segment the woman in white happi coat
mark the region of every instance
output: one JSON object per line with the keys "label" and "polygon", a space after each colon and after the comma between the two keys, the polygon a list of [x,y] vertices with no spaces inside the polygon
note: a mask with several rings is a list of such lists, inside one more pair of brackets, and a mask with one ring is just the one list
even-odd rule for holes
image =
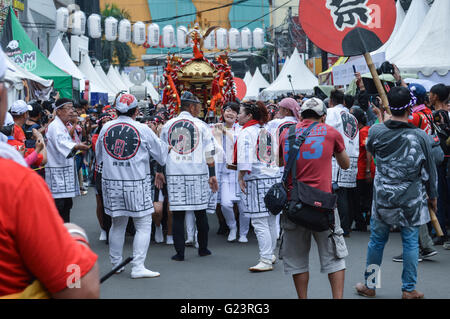
{"label": "woman in white happi coat", "polygon": [[102,189],[105,213],[113,217],[109,237],[110,258],[114,268],[122,262],[123,246],[128,219],[132,216],[136,231],[133,244],[132,278],[156,277],[161,274],[145,268],[144,264],[150,240],[152,217],[154,210],[152,196],[153,190],[150,167],[150,159],[154,158],[159,164],[164,165],[167,157],[168,145],[159,139],[155,133],[147,125],[139,123],[135,120],[139,112],[136,98],[129,94],[121,94],[116,101],[116,107],[118,118],[105,124],[100,132],[96,146],[96,158],[98,163],[103,163],[102,172]]}
{"label": "woman in white happi coat", "polygon": [[219,145],[216,154],[216,171],[218,176],[219,186],[218,199],[223,217],[229,229],[228,240],[230,242],[237,240],[237,224],[234,211],[234,204],[237,204],[239,212],[239,242],[248,243],[247,237],[250,221],[248,217],[244,216],[242,207],[240,205],[240,190],[237,177],[237,171],[227,168],[227,163],[232,164],[233,160],[234,145],[241,128],[236,122],[239,109],[239,104],[235,102],[229,102],[223,106],[222,113],[223,123],[214,124],[213,136]]}
{"label": "woman in white happi coat", "polygon": [[268,118],[268,113],[265,105],[261,102],[254,103],[242,103],[238,117],[239,124],[243,126],[236,143],[234,159],[234,163],[237,163],[237,169],[239,173],[238,178],[242,194],[241,200],[243,205],[245,215],[251,218],[251,222],[254,228],[258,242],[260,256],[259,263],[248,270],[255,272],[273,270],[272,265],[276,259],[274,252],[277,243],[276,222],[276,217],[269,212],[264,203],[264,196],[273,184],[279,182],[281,177],[279,169],[276,163],[273,148],[274,147],[271,134],[263,127]]}
{"label": "woman in white happi coat", "polygon": [[[197,253],[201,256],[206,256],[212,253],[207,249],[209,228],[206,213],[210,197],[210,189],[214,192],[218,192],[218,186],[215,169],[214,156],[215,152],[214,139],[208,125],[198,118],[202,106],[198,98],[190,92],[185,92],[181,98],[181,112],[177,117],[170,120],[164,125],[161,134],[161,139],[169,144],[172,148],[167,158],[166,171],[166,177],[170,209],[173,214],[173,236],[176,255],[172,256],[173,260],[184,261],[185,240],[184,235],[184,225],[186,211],[194,211],[197,227],[199,248]],[[156,179],[160,179],[160,174],[156,174]]]}
{"label": "woman in white happi coat", "polygon": [[55,201],[56,206],[61,216],[66,223],[70,222],[70,211],[73,205],[72,198],[80,195],[80,190],[78,176],[75,165],[74,157],[77,151],[88,150],[90,146],[83,143],[75,143],[71,137],[66,125],[70,120],[74,112],[72,100],[63,98],[56,101],[54,108],[56,111],[56,117],[49,125],[46,133],[47,145],[47,162],[45,168],[45,179]]}
{"label": "woman in white happi coat", "polygon": [[[300,106],[296,100],[292,98],[285,98],[278,103],[279,109],[277,118],[272,120],[267,123],[265,127],[271,134],[274,140],[275,147],[273,149],[275,153],[275,159],[278,160],[279,142],[280,137],[283,131],[288,128],[292,125],[296,125],[300,118]],[[276,225],[278,237],[279,238],[281,228],[280,227],[280,217],[281,213],[276,216]],[[280,172],[282,176],[284,171],[284,167],[280,167]]]}

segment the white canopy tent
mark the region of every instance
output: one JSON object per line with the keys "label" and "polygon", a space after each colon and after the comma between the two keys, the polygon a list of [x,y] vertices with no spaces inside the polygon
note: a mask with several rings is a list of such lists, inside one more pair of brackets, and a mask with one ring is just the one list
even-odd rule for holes
{"label": "white canopy tent", "polygon": [[159,94],[154,87],[153,84],[146,79],[146,81],[142,84],[147,87],[147,95],[148,93],[151,97],[153,102],[156,103],[160,101],[160,96]]}
{"label": "white canopy tent", "polygon": [[392,44],[404,21],[406,16],[406,14],[401,4],[401,1],[397,1],[396,6],[396,23],[393,31],[390,37],[386,43],[381,47],[372,54],[374,54],[382,52],[387,52]]}
{"label": "white canopy tent", "polygon": [[251,73],[249,72],[251,71],[247,71],[245,74],[244,78],[243,79],[244,82],[247,88],[248,88],[249,85],[251,81],[252,77]]}
{"label": "white canopy tent", "polygon": [[405,48],[401,53],[393,58],[392,62],[398,66],[402,72],[419,73],[419,77],[442,83],[450,84],[450,39],[448,35],[450,32],[450,1],[446,0],[435,0],[420,28],[414,36],[414,39]]}
{"label": "white canopy tent", "polygon": [[106,76],[107,76],[108,80],[116,85],[117,88],[121,91],[128,91],[129,88],[128,88],[122,80],[120,76],[115,72],[115,70],[114,66],[111,65]]}
{"label": "white canopy tent", "polygon": [[72,60],[66,50],[60,38],[58,38],[48,58],[51,62],[64,71],[80,81],[80,87],[79,85],[80,92],[84,90],[85,84],[84,86],[84,81],[86,77],[78,68]]}
{"label": "white canopy tent", "polygon": [[90,92],[108,93],[108,100],[111,101],[115,98],[115,94],[109,90],[97,73],[94,68],[91,62],[90,57],[85,53],[82,57],[80,66],[79,67],[80,70],[86,77],[89,80]]}
{"label": "white canopy tent", "polygon": [[395,60],[394,58],[401,54],[405,51],[406,46],[410,43],[415,41],[418,32],[423,28],[423,24],[430,7],[425,0],[413,0],[411,4],[403,22],[400,28],[393,38],[391,35],[392,40],[390,44],[386,51],[386,58],[388,61]]}
{"label": "white canopy tent", "polygon": [[109,91],[114,93],[114,95],[115,95],[120,92],[120,88],[117,87],[116,83],[110,81],[105,73],[102,68],[98,59],[95,65],[95,70],[100,78],[103,82],[109,89]]}
{"label": "white canopy tent", "polygon": [[[291,93],[314,93],[314,87],[319,84],[317,78],[304,63],[301,59],[297,49],[295,49],[287,64],[285,65],[274,83],[261,92],[260,99],[267,100],[272,99],[282,94]],[[291,81],[289,81],[289,74],[291,77]]]}
{"label": "white canopy tent", "polygon": [[263,76],[259,70],[259,68],[256,68],[256,70],[248,87],[247,86],[247,91],[245,96],[242,100],[257,100],[259,96],[260,92],[260,89],[266,88],[270,86],[270,84]]}
{"label": "white canopy tent", "polygon": [[[135,86],[134,85],[129,79],[128,74],[127,74],[123,72],[121,73],[121,77],[124,83],[129,87]],[[117,69],[116,71],[118,72]]]}

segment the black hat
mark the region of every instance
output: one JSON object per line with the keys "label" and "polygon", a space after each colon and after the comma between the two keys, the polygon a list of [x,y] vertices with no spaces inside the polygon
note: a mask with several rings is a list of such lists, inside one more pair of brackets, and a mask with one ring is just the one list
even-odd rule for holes
{"label": "black hat", "polygon": [[180,99],[182,103],[184,101],[189,102],[196,103],[200,104],[201,103],[199,99],[192,93],[188,91],[187,91],[183,93]]}

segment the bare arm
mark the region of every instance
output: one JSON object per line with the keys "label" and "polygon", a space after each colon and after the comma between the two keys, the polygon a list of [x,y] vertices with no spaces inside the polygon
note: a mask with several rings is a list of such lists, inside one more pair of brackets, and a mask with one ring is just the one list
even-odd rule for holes
{"label": "bare arm", "polygon": [[[52,297],[56,299],[98,299],[100,296],[100,290],[99,269],[97,261],[89,272],[82,277],[81,276],[79,288],[70,288],[68,287],[56,293],[52,294]],[[63,225],[70,231],[70,229],[80,231],[75,234],[70,233],[75,238],[80,236],[79,232],[85,234],[84,230],[78,226],[70,223],[67,223]],[[77,241],[78,244],[88,246],[87,244],[81,241]],[[81,236],[87,240],[86,236]]]}
{"label": "bare arm", "polygon": [[100,296],[99,269],[97,261],[90,271],[84,276],[80,280],[80,288],[70,288],[68,287],[56,293],[52,294],[52,297],[56,299],[98,299]]}
{"label": "bare arm", "polygon": [[341,168],[345,170],[349,168],[350,166],[350,160],[345,150],[340,153],[336,153],[334,154],[338,164]]}

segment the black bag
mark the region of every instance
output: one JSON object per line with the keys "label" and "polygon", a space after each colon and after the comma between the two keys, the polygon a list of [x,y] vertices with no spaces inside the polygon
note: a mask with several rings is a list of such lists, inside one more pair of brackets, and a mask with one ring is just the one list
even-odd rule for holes
{"label": "black bag", "polygon": [[[330,229],[334,232],[334,225],[335,221],[334,214],[334,210],[337,200],[337,196],[332,193],[325,192],[319,189],[310,186],[293,178],[293,188],[290,194],[290,199],[285,209],[285,213],[287,218],[294,223],[316,232],[321,232]],[[285,171],[285,175],[291,173],[294,178],[296,175],[296,166],[292,166],[289,172]]]}
{"label": "black bag", "polygon": [[317,122],[312,123],[296,140],[296,136],[295,132],[296,126],[292,125],[289,129],[289,133],[288,138],[290,147],[288,155],[288,161],[285,167],[285,170],[281,182],[273,185],[265,195],[264,200],[266,207],[273,215],[277,215],[284,209],[285,209],[288,201],[287,192],[285,185],[286,180],[289,173],[293,167],[295,167],[294,163],[296,162],[297,155],[301,146],[312,129],[312,128],[318,124]]}
{"label": "black bag", "polygon": [[294,188],[291,193],[291,199],[288,204],[285,211],[287,218],[296,224],[316,232],[321,232],[330,229],[334,229],[334,225],[335,221],[334,216],[334,209],[336,204],[337,198],[335,194],[322,191],[322,190],[312,187],[300,181],[294,181]]}

